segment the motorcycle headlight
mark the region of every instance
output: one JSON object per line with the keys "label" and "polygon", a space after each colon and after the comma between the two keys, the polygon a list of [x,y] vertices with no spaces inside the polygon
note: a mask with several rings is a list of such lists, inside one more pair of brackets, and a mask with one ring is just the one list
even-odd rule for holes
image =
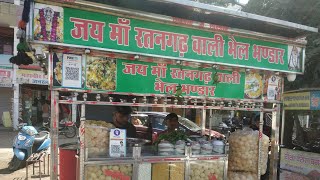
{"label": "motorcycle headlight", "polygon": [[23,141],[26,139],[26,136],[20,135],[18,135],[18,140]]}
{"label": "motorcycle headlight", "polygon": [[28,135],[32,136],[36,134],[37,134],[37,133],[30,129],[28,129],[27,132]]}

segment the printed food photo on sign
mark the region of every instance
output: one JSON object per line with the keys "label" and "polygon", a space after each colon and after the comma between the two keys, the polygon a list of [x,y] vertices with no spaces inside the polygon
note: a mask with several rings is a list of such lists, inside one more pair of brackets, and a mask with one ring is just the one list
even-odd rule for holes
{"label": "printed food photo on sign", "polygon": [[262,76],[258,73],[248,73],[246,74],[245,83],[245,98],[252,99],[257,99],[261,98],[263,85],[263,81]]}
{"label": "printed food photo on sign", "polygon": [[116,60],[103,57],[89,57],[88,56],[86,68],[87,66],[87,82],[86,84],[88,89],[115,90],[116,88]]}
{"label": "printed food photo on sign", "polygon": [[61,86],[62,78],[62,54],[60,53],[54,53],[53,56],[53,86]]}
{"label": "printed food photo on sign", "polygon": [[[54,53],[53,56],[53,86],[56,87],[60,87],[62,86],[63,78],[63,63],[62,58],[63,60],[63,54],[61,53]],[[82,71],[81,88],[85,87],[84,86],[85,78],[85,73],[84,69],[85,65],[83,61],[82,63]],[[81,79],[77,78],[75,78],[79,80]],[[74,77],[76,77],[75,75]]]}
{"label": "printed food photo on sign", "polygon": [[270,74],[271,75],[265,75],[265,78],[263,91],[264,99],[267,100],[277,100],[279,101],[281,97],[282,80],[279,76],[274,75]]}
{"label": "printed food photo on sign", "polygon": [[295,46],[288,46],[288,69],[290,70],[297,71],[301,71],[302,57],[303,59],[302,54],[302,48]]}
{"label": "printed food photo on sign", "polygon": [[63,42],[63,8],[61,7],[46,5],[37,3],[36,5],[35,3],[34,14],[34,39],[37,40],[42,41],[59,42]]}

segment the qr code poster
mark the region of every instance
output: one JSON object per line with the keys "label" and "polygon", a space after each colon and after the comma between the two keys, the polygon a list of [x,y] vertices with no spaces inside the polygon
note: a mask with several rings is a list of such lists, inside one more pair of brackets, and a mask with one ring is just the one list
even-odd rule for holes
{"label": "qr code poster", "polygon": [[78,55],[68,54],[63,54],[62,69],[62,85],[63,87],[74,88],[81,88],[82,86],[82,56]]}
{"label": "qr code poster", "polygon": [[110,157],[125,157],[126,155],[126,130],[124,129],[111,129],[110,132],[109,153]]}

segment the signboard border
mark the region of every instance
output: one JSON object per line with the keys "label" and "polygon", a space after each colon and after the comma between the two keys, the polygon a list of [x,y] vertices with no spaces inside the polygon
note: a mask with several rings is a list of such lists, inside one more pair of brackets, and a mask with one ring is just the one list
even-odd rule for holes
{"label": "signboard border", "polygon": [[[210,64],[214,64],[228,66],[232,67],[249,68],[261,70],[275,71],[280,72],[288,73],[303,74],[304,68],[305,46],[303,42],[292,41],[284,38],[279,37],[275,37],[270,39],[264,36],[264,42],[269,42],[281,44],[288,46],[296,45],[302,48],[302,61],[302,65],[301,70],[297,71],[283,70],[274,68],[258,67],[252,66],[249,64],[245,65],[233,64],[221,62],[211,62],[206,60],[196,59],[191,57],[187,58],[181,57],[174,57],[166,55],[157,55],[143,52],[120,50],[116,49],[96,47],[83,45],[69,44],[64,43],[48,42],[33,40],[34,43],[44,44],[48,44],[56,46],[61,46],[79,48],[88,48],[97,50],[115,52],[128,54],[132,54],[136,55],[137,54],[150,57],[164,58],[171,59],[173,58],[177,60],[182,60],[192,62]],[[182,27],[186,27],[197,30],[211,32],[217,32],[227,36],[229,35],[229,30],[210,29],[206,28],[199,28],[203,26],[198,25],[194,25],[195,21],[189,21],[193,23],[179,23],[181,21],[183,22],[189,20],[179,19],[180,21],[177,23],[174,23],[174,20],[169,21],[175,17],[173,17],[158,15],[168,18],[168,23],[161,21],[157,20],[153,21],[159,24],[166,24],[171,26]],[[116,16],[138,20],[152,22],[152,18],[144,18],[139,16],[135,17],[129,16],[125,14],[119,13],[111,13],[98,11],[97,13],[99,13],[107,15]],[[47,3],[44,5],[51,5],[56,6],[62,8],[68,8],[90,12],[94,12],[80,7],[73,7],[60,5],[53,3]],[[251,36],[248,34],[244,35],[241,33],[237,33],[236,32],[237,36],[244,38],[260,40],[258,35]],[[119,9],[115,9],[116,11],[120,11]],[[42,2],[37,4],[43,4]],[[211,25],[207,23],[203,24]]]}

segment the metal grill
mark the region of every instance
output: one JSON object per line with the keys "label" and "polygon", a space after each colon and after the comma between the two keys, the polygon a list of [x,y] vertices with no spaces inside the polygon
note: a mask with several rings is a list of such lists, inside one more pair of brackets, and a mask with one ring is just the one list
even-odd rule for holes
{"label": "metal grill", "polygon": [[266,117],[265,122],[266,120],[266,126],[272,127],[272,114],[270,113],[266,113]]}

